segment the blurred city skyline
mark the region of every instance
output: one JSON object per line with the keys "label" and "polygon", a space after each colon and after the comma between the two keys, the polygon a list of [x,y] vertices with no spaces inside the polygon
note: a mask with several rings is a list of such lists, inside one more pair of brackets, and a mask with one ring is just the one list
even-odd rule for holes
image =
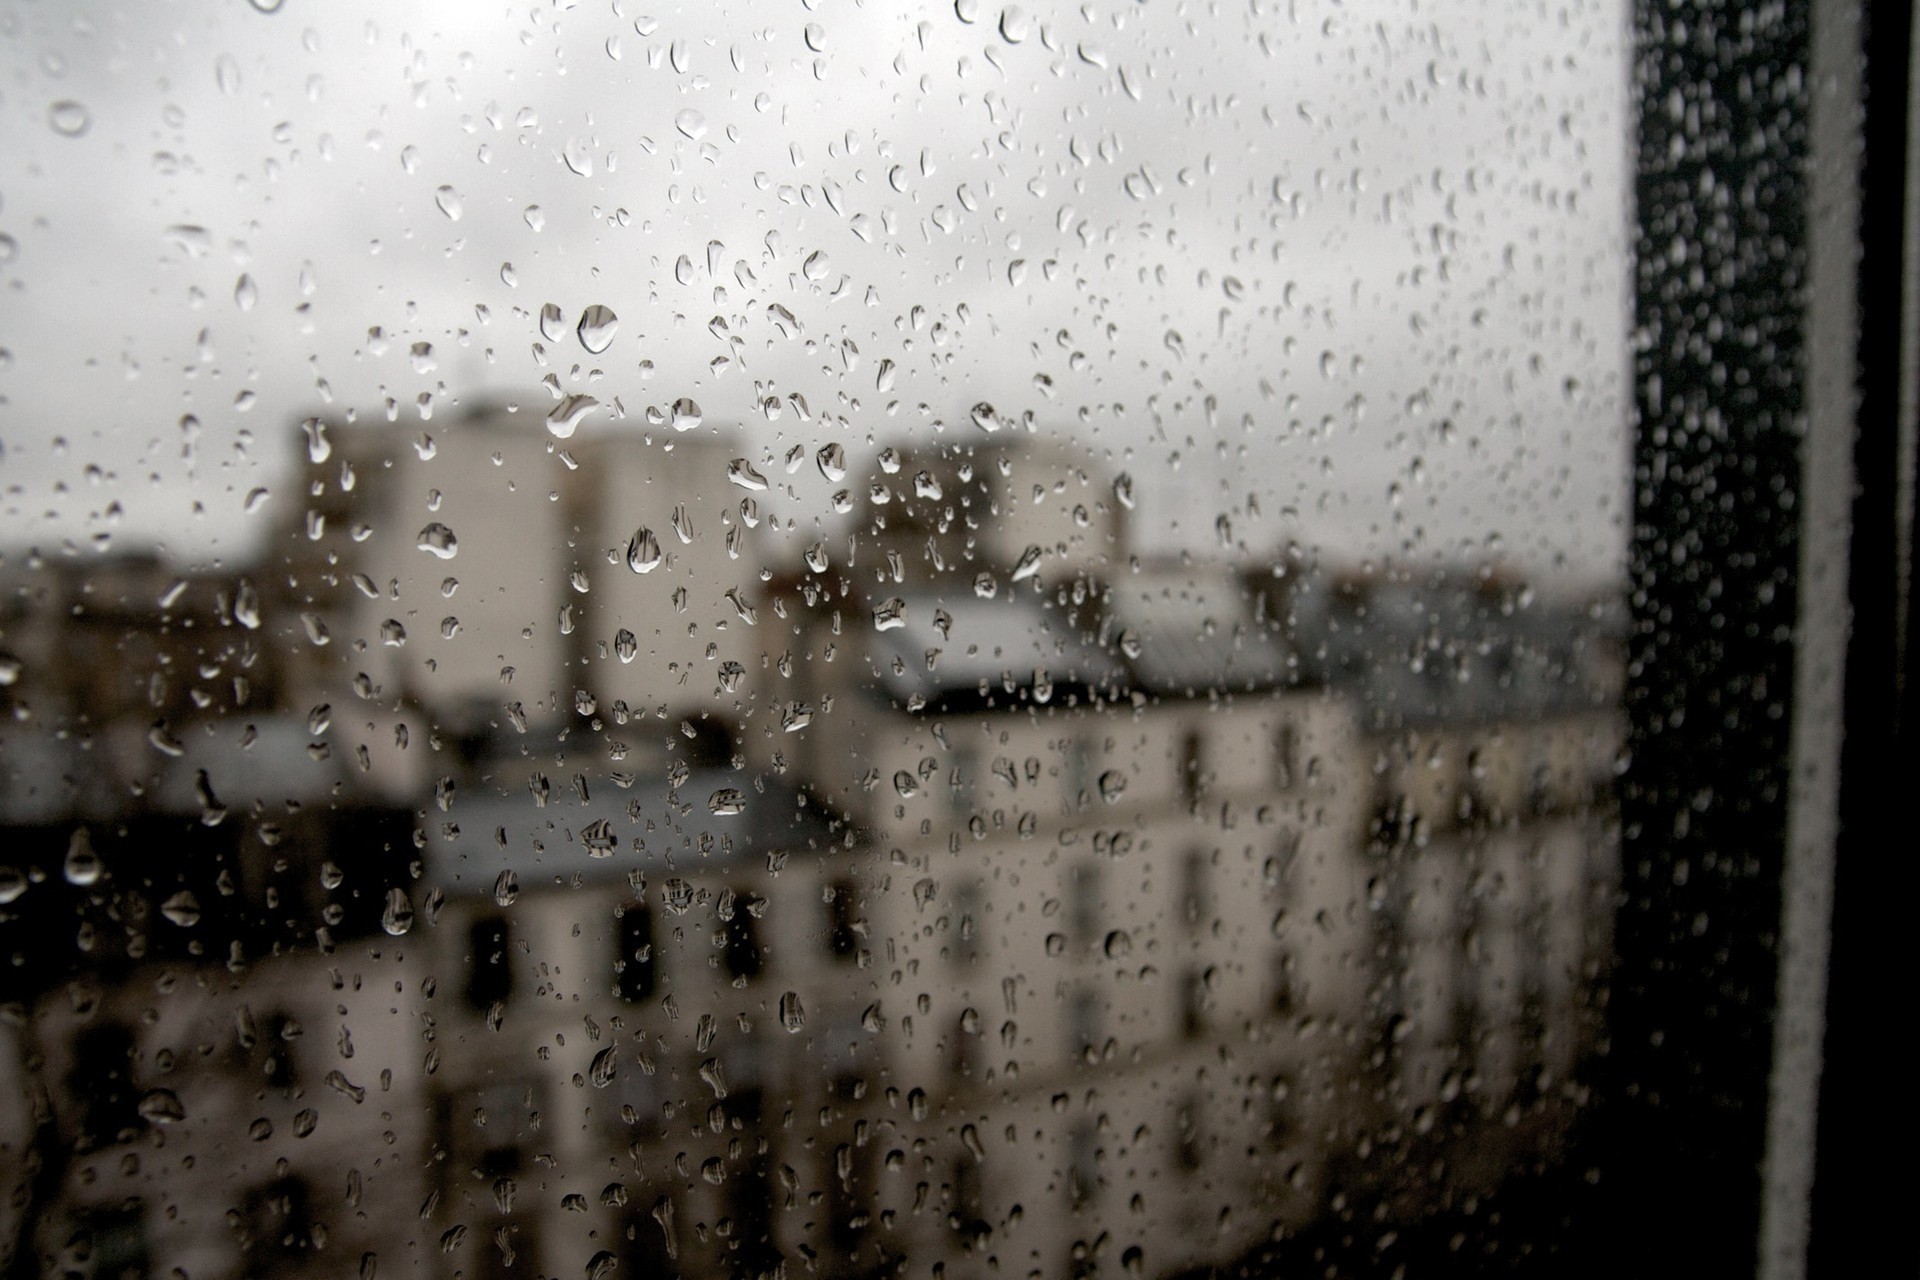
{"label": "blurred city skyline", "polygon": [[[536,420],[564,393],[600,400],[581,433],[662,435],[646,418],[685,396],[754,463],[838,440],[851,451],[977,437],[974,404],[1086,450],[1090,464],[1140,478],[1139,543],[1168,550],[1217,548],[1216,517],[1261,555],[1293,538],[1337,556],[1496,561],[1583,578],[1616,578],[1625,553],[1625,15],[1611,3],[1543,17],[1471,3],[1425,12],[1259,11],[1192,29],[1173,13],[942,5],[886,17],[839,6],[649,17],[621,5],[542,9],[488,23],[446,6],[309,8],[289,2],[214,12],[96,5],[11,13],[0,216],[11,305],[0,384],[0,546],[161,546],[176,561],[249,559],[294,493],[301,417],[394,412],[398,431],[433,430],[477,398],[507,398]],[[584,351],[573,325],[593,305],[619,318],[604,351]],[[798,393],[812,412],[768,420],[763,401]],[[549,303],[566,318],[557,341],[538,322]]]}

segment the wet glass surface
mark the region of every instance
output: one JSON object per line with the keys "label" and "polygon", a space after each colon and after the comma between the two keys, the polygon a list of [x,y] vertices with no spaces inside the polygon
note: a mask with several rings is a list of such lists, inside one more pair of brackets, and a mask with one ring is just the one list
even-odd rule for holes
{"label": "wet glass surface", "polygon": [[1607,1172],[1593,1145],[1615,970],[1629,730],[1633,225],[1629,17],[1623,5],[740,5],[655,15],[636,5],[256,4],[0,6],[0,273],[5,282],[0,570],[0,1253],[20,1274],[365,1276],[1351,1274],[1558,1267],[1569,1218]]}

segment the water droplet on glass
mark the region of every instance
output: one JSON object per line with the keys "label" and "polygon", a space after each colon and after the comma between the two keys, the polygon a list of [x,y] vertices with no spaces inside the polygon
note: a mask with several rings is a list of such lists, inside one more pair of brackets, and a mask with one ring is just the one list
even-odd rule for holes
{"label": "water droplet on glass", "polygon": [[402,936],[411,930],[415,918],[414,907],[406,891],[398,886],[388,890],[382,912],[381,921],[383,931],[392,936]]}
{"label": "water droplet on glass", "polygon": [[631,630],[622,627],[616,631],[613,641],[615,653],[623,664],[632,662],[637,654],[637,638]]}
{"label": "water droplet on glass", "polygon": [[954,9],[956,17],[963,23],[970,24],[977,22],[979,14],[979,0],[954,0]]}
{"label": "water droplet on glass", "polygon": [[808,49],[816,53],[823,52],[826,35],[823,25],[817,23],[807,23],[803,29],[803,39]]}
{"label": "water droplet on glass", "polygon": [[593,176],[594,168],[591,151],[585,142],[577,139],[568,139],[562,148],[562,159],[568,169],[578,176],[589,177]]}
{"label": "water droplet on glass", "polygon": [[50,105],[48,116],[49,125],[56,133],[66,137],[76,138],[85,134],[92,124],[89,110],[79,102],[71,100],[61,100]]}
{"label": "water droplet on glass", "polygon": [[302,430],[306,437],[309,460],[316,465],[325,462],[331,455],[331,445],[326,434],[326,424],[318,418],[310,417],[301,422]]}
{"label": "water droplet on glass", "polygon": [[555,303],[545,303],[541,308],[538,319],[538,325],[541,335],[546,341],[556,343],[562,340],[566,330],[566,324],[563,310]]}
{"label": "water droplet on glass", "polygon": [[813,708],[803,703],[795,703],[782,716],[782,727],[784,732],[795,732],[809,726],[814,716]]}
{"label": "water droplet on glass", "polygon": [[912,773],[903,770],[894,772],[892,782],[896,791],[902,798],[910,798],[918,793],[919,788],[917,780]]}
{"label": "water droplet on glass", "polygon": [[137,1109],[140,1116],[151,1123],[160,1124],[179,1123],[186,1118],[185,1109],[177,1095],[171,1089],[157,1088],[149,1091],[140,1098]]}
{"label": "water droplet on glass", "polygon": [[[641,527],[632,535],[626,554],[627,564],[632,571],[638,574],[649,573],[661,564],[663,554],[657,539],[650,529]],[[630,633],[627,638],[632,641]]]}
{"label": "water droplet on glass", "polygon": [[416,544],[417,548],[443,560],[452,559],[458,552],[458,543],[454,532],[442,522],[431,522],[423,527],[418,534]]}
{"label": "water droplet on glass", "polygon": [[195,895],[190,891],[182,890],[168,897],[163,903],[161,909],[163,916],[174,925],[184,928],[190,928],[198,923],[202,914],[200,905]]}
{"label": "water droplet on glass", "polygon": [[450,185],[441,185],[435,191],[435,202],[440,211],[451,221],[459,222],[463,213],[463,206],[461,198],[457,191]]}
{"label": "water droplet on glass", "polygon": [[81,827],[75,830],[70,837],[63,865],[63,874],[68,882],[77,886],[91,886],[100,879],[103,868],[100,857],[94,849],[87,828]]}
{"label": "water droplet on glass", "polygon": [[[599,1050],[594,1056],[589,1067],[588,1080],[595,1088],[604,1088],[613,1082],[617,1071],[618,1053],[617,1048],[610,1046]],[[589,1275],[595,1274],[593,1268],[589,1266]],[[602,1274],[610,1272],[612,1268],[608,1266]]]}
{"label": "water droplet on glass", "polygon": [[511,906],[519,895],[519,884],[516,873],[510,868],[501,871],[496,878],[493,888],[493,898],[497,905],[503,907]]}
{"label": "water droplet on glass", "polygon": [[261,625],[262,619],[257,589],[251,581],[243,578],[237,583],[233,605],[233,614],[235,621],[248,630],[257,630]]}
{"label": "water droplet on glass", "polygon": [[674,430],[683,432],[699,427],[702,421],[702,412],[698,403],[686,396],[674,400],[669,411],[669,424]]}
{"label": "water droplet on glass", "polygon": [[975,426],[989,433],[999,431],[1001,424],[996,411],[991,404],[985,402],[975,403],[970,412],[971,420]]}
{"label": "water droplet on glass", "polygon": [[258,290],[251,275],[243,272],[236,280],[233,296],[236,306],[243,312],[251,311],[258,301]]}
{"label": "water droplet on glass", "polygon": [[847,469],[845,452],[841,443],[835,442],[821,447],[816,454],[816,463],[821,473],[829,482],[837,483],[846,477]]}
{"label": "water droplet on glass", "polygon": [[790,1033],[797,1033],[803,1029],[805,1021],[805,1014],[800,997],[795,991],[787,991],[781,996],[779,1004],[779,1019],[784,1029]]}
{"label": "water droplet on glass", "polygon": [[1012,581],[1019,582],[1033,577],[1038,573],[1043,554],[1042,548],[1036,545],[1031,545],[1023,553],[1011,573]]}
{"label": "water droplet on glass", "polygon": [[588,824],[580,831],[580,840],[591,858],[599,859],[610,857],[617,849],[618,839],[610,821],[602,817]]}
{"label": "water droplet on glass", "polygon": [[1118,770],[1109,770],[1102,773],[1097,780],[1098,789],[1102,799],[1108,803],[1115,803],[1124,792],[1126,787],[1126,777]]}
{"label": "water droplet on glass", "polygon": [[78,138],[94,125],[94,117],[79,103],[68,98],[46,109],[46,122],[63,138]]}
{"label": "water droplet on glass", "polygon": [[599,406],[599,401],[591,396],[577,393],[568,395],[549,412],[546,419],[547,428],[554,437],[561,439],[570,438],[583,420]]}
{"label": "water droplet on glass", "polygon": [[707,134],[707,123],[703,113],[687,107],[675,114],[674,123],[676,130],[689,139],[697,141]]}
{"label": "water droplet on glass", "polygon": [[328,1071],[323,1082],[330,1088],[358,1104],[364,1102],[366,1092],[364,1088],[354,1084],[338,1069]]}
{"label": "water droplet on glass", "polygon": [[1124,507],[1128,509],[1133,509],[1135,504],[1133,489],[1133,480],[1129,472],[1121,472],[1113,480],[1113,492],[1117,501]]}
{"label": "water droplet on glass", "polygon": [[874,609],[873,614],[874,628],[878,631],[885,631],[905,626],[906,603],[901,597],[890,597]]}
{"label": "water droplet on glass", "polygon": [[577,337],[583,347],[591,354],[600,354],[606,351],[611,344],[617,324],[617,317],[613,311],[602,305],[595,304],[588,307],[583,311],[576,328]]}
{"label": "water droplet on glass", "polygon": [[530,205],[524,210],[523,217],[526,223],[536,233],[543,230],[546,219],[543,210],[537,205]]}
{"label": "water droplet on glass", "polygon": [[752,491],[763,491],[769,486],[766,478],[746,458],[735,458],[728,464],[727,477],[730,482],[739,487]]}
{"label": "water droplet on glass", "polygon": [[1030,33],[1030,20],[1024,10],[1017,5],[1004,8],[999,21],[999,32],[1009,44],[1018,44],[1024,41]]}
{"label": "water droplet on glass", "polygon": [[734,788],[721,788],[711,794],[708,801],[708,807],[713,814],[721,816],[732,816],[744,812],[745,802],[743,792]]}
{"label": "water droplet on glass", "polygon": [[662,886],[662,903],[671,914],[684,916],[694,905],[696,892],[692,885],[683,879],[675,877],[667,879]]}
{"label": "water droplet on glass", "polygon": [[18,899],[27,891],[29,884],[27,877],[17,866],[0,866],[0,905],[10,904]]}

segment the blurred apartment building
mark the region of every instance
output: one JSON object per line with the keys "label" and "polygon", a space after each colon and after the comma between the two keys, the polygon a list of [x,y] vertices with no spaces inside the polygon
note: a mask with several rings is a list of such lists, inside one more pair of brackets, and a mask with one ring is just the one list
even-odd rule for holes
{"label": "blurred apartment building", "polygon": [[[0,884],[28,1125],[0,1137],[21,1223],[16,1266],[256,1274],[766,1274],[780,1263],[833,1275],[1181,1273],[1310,1226],[1340,1191],[1417,1185],[1447,1142],[1451,1174],[1422,1184],[1433,1199],[1485,1189],[1566,1129],[1597,1028],[1617,846],[1607,794],[1618,745],[1617,648],[1604,609],[1485,576],[1142,561],[1127,537],[1125,484],[1026,439],[880,457],[856,475],[841,450],[704,431],[552,435],[492,408],[419,436],[384,424],[308,426],[307,504],[258,566],[176,589],[161,567],[9,568],[6,823],[35,835]],[[98,866],[74,876],[68,847],[80,827]],[[69,639],[76,598],[112,598]],[[86,752],[126,761],[89,777]]]}

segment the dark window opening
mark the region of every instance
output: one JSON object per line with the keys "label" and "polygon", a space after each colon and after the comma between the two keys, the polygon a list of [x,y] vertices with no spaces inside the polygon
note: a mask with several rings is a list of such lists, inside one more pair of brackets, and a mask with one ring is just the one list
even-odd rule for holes
{"label": "dark window opening", "polygon": [[948,1220],[953,1232],[970,1246],[973,1242],[985,1239],[990,1228],[984,1219],[983,1185],[978,1162],[970,1155],[963,1155],[954,1162],[951,1173],[952,1208]]}
{"label": "dark window opening", "polygon": [[841,1142],[824,1158],[829,1234],[836,1247],[847,1255],[852,1255],[869,1236],[871,1225],[869,1208],[872,1191],[873,1147]]}
{"label": "dark window opening", "polygon": [[1071,1136],[1067,1180],[1068,1199],[1072,1207],[1081,1208],[1092,1202],[1098,1190],[1097,1145],[1097,1133],[1091,1122],[1082,1122],[1074,1128]]}
{"label": "dark window opening", "polygon": [[482,1280],[528,1280],[541,1274],[538,1268],[539,1247],[538,1218],[531,1215],[519,1215],[512,1220],[502,1217],[483,1220],[476,1269],[470,1273]]}
{"label": "dark window opening", "polygon": [[654,951],[652,915],[644,903],[632,902],[626,905],[618,917],[617,924],[619,942],[615,968],[619,995],[624,1001],[635,1002],[649,999],[656,990],[658,962]]}
{"label": "dark window opening", "polygon": [[278,1178],[248,1195],[246,1201],[244,1250],[249,1271],[269,1270],[310,1253],[316,1247],[310,1190],[304,1180],[295,1176]]}
{"label": "dark window opening", "polygon": [[1273,984],[1272,1011],[1279,1016],[1286,1016],[1295,1012],[1296,1002],[1295,979],[1295,959],[1290,951],[1282,951],[1276,955],[1273,968],[1274,978]]}
{"label": "dark window opening", "polygon": [[1204,767],[1204,737],[1198,730],[1186,732],[1182,740],[1179,775],[1182,796],[1190,804],[1198,801],[1205,792]]}
{"label": "dark window opening", "polygon": [[1101,880],[1099,866],[1089,863],[1081,863],[1074,867],[1070,875],[1069,924],[1075,945],[1083,948],[1092,946],[1098,937],[1100,929],[1100,898]]}
{"label": "dark window opening", "polygon": [[761,1131],[765,1099],[758,1088],[732,1091],[722,1104],[729,1130],[739,1135],[738,1143],[731,1144],[725,1201],[731,1224],[730,1250],[736,1254],[739,1265],[757,1274],[774,1269],[780,1261],[773,1220],[777,1194],[773,1174],[773,1161],[767,1138]]}
{"label": "dark window opening", "polygon": [[80,1101],[83,1111],[82,1146],[87,1148],[111,1144],[142,1131],[146,1124],[137,1111],[138,1097],[133,1078],[134,1040],[130,1029],[120,1024],[110,1023],[86,1029],[75,1041],[75,1059],[68,1082],[71,1095]]}
{"label": "dark window opening", "polygon": [[483,1150],[475,1161],[474,1170],[481,1178],[490,1179],[515,1176],[521,1172],[525,1161],[522,1151],[516,1146],[495,1146]]}
{"label": "dark window opening", "polygon": [[1295,725],[1287,724],[1280,727],[1275,740],[1275,784],[1282,788],[1289,788],[1294,785],[1297,775],[1298,734]]}
{"label": "dark window opening", "polygon": [[1188,852],[1183,858],[1180,897],[1181,918],[1189,929],[1197,929],[1203,916],[1209,909],[1207,886],[1207,855],[1197,850]]}
{"label": "dark window opening", "polygon": [[977,1016],[970,1011],[956,1017],[950,1036],[948,1047],[948,1066],[950,1074],[957,1078],[970,1078],[975,1074],[981,1047],[981,1038],[978,1032]]}
{"label": "dark window opening", "polygon": [[828,949],[834,957],[849,961],[857,955],[859,938],[865,932],[865,923],[861,916],[859,899],[856,887],[851,880],[839,879],[831,883],[828,890],[827,908],[828,920]]}
{"label": "dark window opening", "polygon": [[1091,990],[1081,989],[1074,992],[1068,1003],[1068,1034],[1070,1047],[1076,1060],[1089,1060],[1097,1051],[1099,1046],[1099,1011],[1097,994]]}
{"label": "dark window opening", "polygon": [[969,965],[977,962],[981,951],[980,924],[984,906],[981,886],[976,882],[968,881],[961,886],[954,896],[954,927],[956,935],[951,954],[956,963]]}
{"label": "dark window opening", "polygon": [[[626,1265],[619,1274],[643,1277],[669,1276],[675,1274],[678,1246],[673,1234],[674,1209],[672,1200],[663,1194],[653,1199],[651,1206],[629,1215],[624,1228]],[[647,1203],[645,1197],[636,1197],[643,1206]]]}
{"label": "dark window opening", "polygon": [[265,1019],[255,1058],[267,1087],[285,1092],[298,1087],[300,1079],[294,1052],[294,1042],[303,1034],[300,1024],[287,1013],[276,1011]]}
{"label": "dark window opening", "polygon": [[1295,1124],[1291,1102],[1292,1084],[1285,1076],[1274,1077],[1270,1086],[1266,1111],[1266,1135],[1270,1146],[1276,1149],[1284,1148],[1292,1138]]}
{"label": "dark window opening", "polygon": [[1184,1172],[1193,1172],[1201,1168],[1204,1162],[1204,1145],[1200,1122],[1200,1104],[1197,1099],[1189,1098],[1182,1102],[1176,1110],[1175,1123],[1177,1165]]}
{"label": "dark window opening", "polygon": [[1206,981],[1204,975],[1197,970],[1188,970],[1180,984],[1181,1001],[1180,1012],[1180,1027],[1182,1036],[1191,1041],[1202,1036],[1206,1029]]}
{"label": "dark window opening", "polygon": [[726,922],[725,965],[730,975],[736,979],[744,980],[756,977],[761,973],[763,965],[762,950],[758,935],[757,922],[746,904],[746,896],[742,894],[735,905],[731,916]]}
{"label": "dark window opening", "polygon": [[513,983],[509,953],[511,933],[507,920],[496,916],[475,921],[470,928],[470,970],[466,994],[468,1002],[475,1009],[484,1010],[507,1000],[512,992]]}
{"label": "dark window opening", "polygon": [[[139,1201],[130,1201],[119,1206],[91,1211],[84,1216],[74,1242],[85,1245],[87,1252],[81,1260],[90,1264],[90,1274],[105,1280],[143,1280],[152,1274],[152,1260],[147,1238],[144,1207]],[[27,1274],[24,1259],[16,1259],[22,1275]]]}

